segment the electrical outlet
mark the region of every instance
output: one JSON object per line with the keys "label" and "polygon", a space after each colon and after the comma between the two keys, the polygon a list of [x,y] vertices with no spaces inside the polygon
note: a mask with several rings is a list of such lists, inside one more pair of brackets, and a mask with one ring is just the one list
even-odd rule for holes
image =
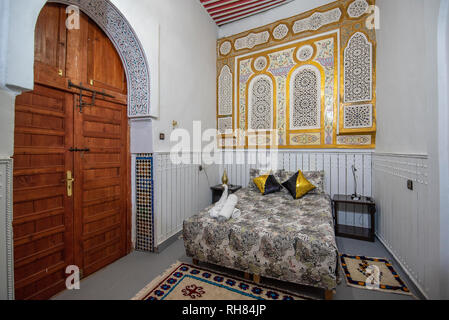
{"label": "electrical outlet", "polygon": [[412,180],[408,180],[407,183],[407,188],[412,191],[414,190],[413,182]]}

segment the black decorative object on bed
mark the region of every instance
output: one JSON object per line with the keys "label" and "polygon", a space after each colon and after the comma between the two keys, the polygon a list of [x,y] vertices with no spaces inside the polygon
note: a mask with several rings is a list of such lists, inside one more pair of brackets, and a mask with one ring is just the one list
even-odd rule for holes
{"label": "black decorative object on bed", "polygon": [[261,193],[262,195],[266,195],[274,193],[279,192],[281,191],[282,187],[273,175],[264,175],[254,179],[254,182]]}
{"label": "black decorative object on bed", "polygon": [[307,180],[304,175],[301,171],[299,171],[295,174],[288,180],[282,184],[290,193],[292,195],[293,199],[299,199],[316,188],[316,187]]}

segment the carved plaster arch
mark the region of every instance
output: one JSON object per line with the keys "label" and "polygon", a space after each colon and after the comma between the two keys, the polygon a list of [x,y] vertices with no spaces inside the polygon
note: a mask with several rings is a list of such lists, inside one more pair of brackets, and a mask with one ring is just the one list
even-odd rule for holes
{"label": "carved plaster arch", "polygon": [[115,6],[108,0],[48,0],[48,2],[59,3],[77,6],[80,10],[91,18],[106,34],[113,43],[120,56],[127,76],[128,94],[128,117],[135,118],[149,117],[151,115],[150,94],[150,73],[148,61],[142,46],[133,29],[127,20]]}

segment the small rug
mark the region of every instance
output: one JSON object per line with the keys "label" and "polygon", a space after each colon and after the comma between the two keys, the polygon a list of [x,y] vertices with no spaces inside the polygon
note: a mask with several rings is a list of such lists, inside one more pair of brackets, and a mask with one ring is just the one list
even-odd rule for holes
{"label": "small rug", "polygon": [[307,299],[282,290],[259,285],[245,280],[218,273],[217,272],[183,263],[176,262],[170,269],[153,281],[132,299],[135,300],[188,300],[192,301],[209,300],[293,300],[305,300]]}
{"label": "small rug", "polygon": [[354,287],[358,288],[382,291],[384,292],[401,294],[412,295],[406,285],[402,280],[389,261],[385,259],[377,258],[371,258],[363,256],[353,256],[342,254],[340,256],[342,268],[344,272],[347,284]]}

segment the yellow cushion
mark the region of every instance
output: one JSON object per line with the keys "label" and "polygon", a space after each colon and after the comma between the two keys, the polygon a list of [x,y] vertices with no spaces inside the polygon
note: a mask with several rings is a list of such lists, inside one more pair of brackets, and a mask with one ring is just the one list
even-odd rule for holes
{"label": "yellow cushion", "polygon": [[305,178],[304,174],[300,171],[297,171],[299,172],[292,176],[289,180],[282,184],[291,194],[294,198],[295,199],[299,199],[301,198],[308,193],[316,188],[316,187]]}
{"label": "yellow cushion", "polygon": [[281,191],[282,187],[281,186],[273,175],[262,175],[252,180],[262,194],[263,195],[265,195]]}

